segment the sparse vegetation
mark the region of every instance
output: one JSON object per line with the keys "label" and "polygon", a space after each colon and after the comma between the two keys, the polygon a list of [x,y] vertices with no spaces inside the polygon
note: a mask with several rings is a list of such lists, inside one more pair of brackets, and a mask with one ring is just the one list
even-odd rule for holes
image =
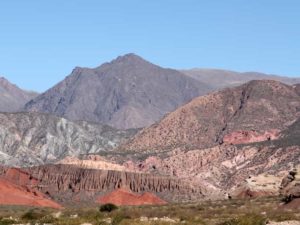
{"label": "sparse vegetation", "polygon": [[14,220],[8,219],[1,219],[0,221],[0,225],[8,225],[13,224],[16,222]]}
{"label": "sparse vegetation", "polygon": [[260,215],[252,214],[247,214],[247,215],[232,219],[228,220],[224,222],[219,223],[218,225],[265,225],[266,223],[266,218]]}
{"label": "sparse vegetation", "polygon": [[[103,205],[104,211],[96,207],[86,208],[67,208],[59,211],[51,209],[39,209],[35,208],[29,209],[25,207],[0,207],[0,225],[25,223],[38,224],[69,225],[80,225],[86,223],[90,223],[94,225],[168,225],[177,225],[181,224],[192,225],[258,225],[265,224],[266,220],[275,221],[300,220],[300,215],[298,211],[288,210],[278,207],[282,200],[279,198],[261,198],[263,199],[240,200],[208,201],[199,203],[179,204],[174,204],[163,206],[143,206],[121,207],[116,208],[109,205]],[[54,216],[59,212],[59,216]],[[13,215],[13,219],[9,218]]]}

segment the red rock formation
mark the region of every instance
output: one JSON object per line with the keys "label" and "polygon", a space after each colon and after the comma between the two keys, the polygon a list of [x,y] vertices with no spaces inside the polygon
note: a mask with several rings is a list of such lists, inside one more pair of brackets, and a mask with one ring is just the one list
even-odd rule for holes
{"label": "red rock formation", "polygon": [[101,204],[112,203],[119,206],[128,205],[156,205],[163,205],[168,203],[166,202],[155,195],[151,193],[147,192],[141,195],[134,193],[129,190],[127,190],[122,188],[114,191],[98,198],[97,202]]}
{"label": "red rock formation", "polygon": [[[143,193],[148,192],[155,193],[159,193],[165,197],[169,201],[177,201],[189,198],[192,195],[198,198],[204,197],[203,196],[200,189],[194,187],[187,182],[179,179],[168,176],[120,171],[115,171],[88,169],[78,167],[69,165],[48,165],[44,166],[19,169],[0,168],[0,177],[4,177],[17,184],[21,184],[27,187],[35,189],[50,196],[53,199],[63,204],[73,202],[75,201],[88,203],[92,201],[95,197],[104,193],[110,191],[123,187],[127,187],[132,191],[138,193]],[[151,198],[151,195],[145,195],[144,198]]]}
{"label": "red rock formation", "polygon": [[43,194],[40,192],[24,187],[16,185],[5,179],[1,178],[0,179],[0,204],[3,205],[20,205],[33,206],[44,207],[57,208],[62,208],[60,205],[49,199]]}
{"label": "red rock formation", "polygon": [[26,186],[30,185],[31,186],[35,186],[38,184],[38,180],[34,178],[28,173],[18,168],[8,168],[4,174],[1,176],[8,180],[17,185],[21,185],[22,186],[26,185]]}
{"label": "red rock formation", "polygon": [[279,136],[279,130],[273,129],[274,130],[266,131],[261,134],[258,132],[252,130],[250,131],[244,130],[246,131],[236,131],[231,133],[224,136],[223,141],[226,144],[245,144],[249,143],[260,142],[268,140],[274,140],[278,138]]}
{"label": "red rock formation", "polygon": [[79,168],[79,167],[68,165],[47,165],[38,167],[24,168],[24,170],[32,176],[39,180],[39,190],[50,195],[53,199],[57,199],[61,202],[69,202],[75,199],[85,201],[91,201],[97,195],[123,187],[127,187],[132,191],[138,193],[150,192],[153,193],[160,193],[169,201],[176,201],[184,199],[192,195],[198,198],[203,197],[201,190],[182,180],[168,176],[120,171],[116,171],[100,170]]}

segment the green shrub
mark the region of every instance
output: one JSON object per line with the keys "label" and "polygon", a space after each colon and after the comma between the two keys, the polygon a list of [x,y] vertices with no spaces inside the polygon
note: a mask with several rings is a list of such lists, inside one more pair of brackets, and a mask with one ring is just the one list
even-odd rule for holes
{"label": "green shrub", "polygon": [[10,219],[1,219],[0,221],[0,225],[6,225],[15,224],[15,221]]}
{"label": "green shrub", "polygon": [[289,195],[285,196],[280,200],[286,204],[290,203],[293,199],[293,196]]}
{"label": "green shrub", "polygon": [[110,203],[106,204],[105,204],[101,206],[100,207],[100,212],[111,212],[118,209],[119,208],[115,205]]}
{"label": "green shrub", "polygon": [[34,210],[33,208],[32,210],[30,210],[21,216],[21,219],[28,221],[38,220],[44,218],[42,217],[46,216],[45,214]]}

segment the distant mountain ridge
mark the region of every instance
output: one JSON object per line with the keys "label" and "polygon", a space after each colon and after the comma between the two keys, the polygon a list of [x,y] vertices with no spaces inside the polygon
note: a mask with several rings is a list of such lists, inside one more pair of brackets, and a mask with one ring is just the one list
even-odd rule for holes
{"label": "distant mountain ridge", "polygon": [[185,70],[181,70],[181,72],[208,85],[215,89],[221,89],[227,87],[237,86],[252,80],[273,80],[281,82],[290,85],[300,83],[300,77],[295,78],[275,75],[267,74],[256,72],[239,72],[227,70],[215,69],[208,69],[194,68],[196,69]]}
{"label": "distant mountain ridge", "polygon": [[208,93],[211,89],[206,85],[175,70],[171,69],[165,69],[148,62],[137,55],[131,54],[127,54],[93,69],[76,67],[73,71],[66,79],[44,93],[29,102],[25,106],[25,110],[49,113],[64,117],[73,120],[81,120],[104,123],[114,127],[123,129],[144,127],[152,124],[162,118],[165,114],[174,110],[195,97]]}
{"label": "distant mountain ridge", "polygon": [[37,93],[26,91],[21,89],[15,85],[11,83],[6,79],[4,77],[0,77],[0,112],[15,112],[21,110],[24,105],[27,102],[38,95]]}

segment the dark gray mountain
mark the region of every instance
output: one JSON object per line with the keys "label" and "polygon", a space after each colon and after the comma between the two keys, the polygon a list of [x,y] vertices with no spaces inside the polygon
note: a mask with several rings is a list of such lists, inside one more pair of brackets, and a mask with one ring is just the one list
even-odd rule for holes
{"label": "dark gray mountain", "polygon": [[133,129],[124,131],[120,131],[105,125],[87,123],[82,121],[78,122],[72,122],[65,119],[46,114],[27,112],[22,113],[0,113],[0,164],[12,166],[29,166],[56,162],[67,156],[77,156],[83,154],[88,154],[111,150],[117,146],[121,142],[137,132]]}
{"label": "dark gray mountain", "polygon": [[233,71],[214,69],[193,69],[189,70],[182,70],[183,73],[206,84],[207,85],[212,87],[215,89],[221,89],[227,87],[238,86],[242,84],[246,83],[252,80],[273,80],[281,82],[290,85],[300,83],[300,78],[291,78],[282,76],[265,74],[256,72],[247,72],[241,73]]}
{"label": "dark gray mountain", "polygon": [[205,94],[211,90],[208,86],[173,69],[165,69],[150,63],[140,57],[133,54],[127,54],[101,66],[93,69],[85,68],[75,68],[71,74],[64,80],[44,93],[29,102],[25,106],[25,110],[49,113],[64,117],[73,120],[81,120],[105,123],[114,127],[123,129],[144,127],[152,124],[160,119],[167,113],[172,111],[197,96]]}
{"label": "dark gray mountain", "polygon": [[24,105],[27,102],[33,98],[37,96],[37,94],[33,92],[24,91],[15,85],[10,83],[8,80],[3,77],[0,77],[0,112],[14,112],[20,110]]}

